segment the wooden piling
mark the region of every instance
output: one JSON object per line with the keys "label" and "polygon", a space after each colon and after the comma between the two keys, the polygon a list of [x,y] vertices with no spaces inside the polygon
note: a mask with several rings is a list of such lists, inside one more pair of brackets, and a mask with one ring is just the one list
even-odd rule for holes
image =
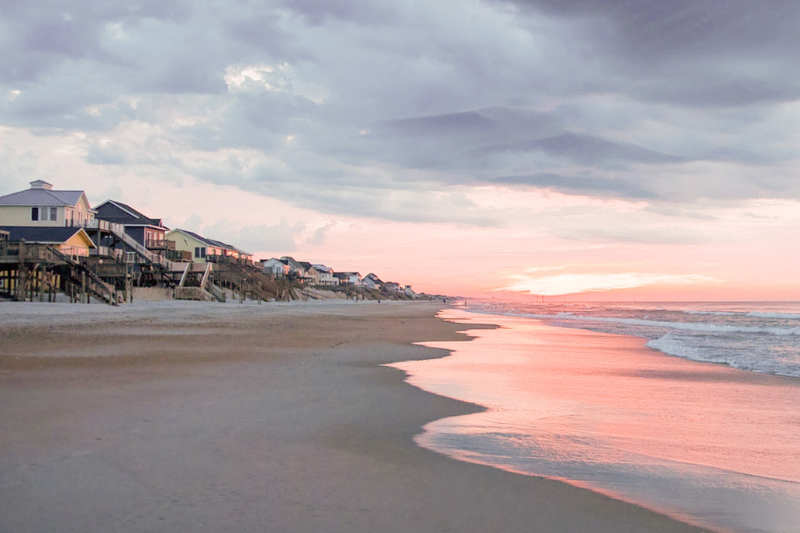
{"label": "wooden piling", "polygon": [[26,251],[25,240],[21,239],[19,247],[19,264],[17,272],[17,286],[15,292],[15,301],[25,301],[26,297],[26,293],[27,271],[25,261]]}

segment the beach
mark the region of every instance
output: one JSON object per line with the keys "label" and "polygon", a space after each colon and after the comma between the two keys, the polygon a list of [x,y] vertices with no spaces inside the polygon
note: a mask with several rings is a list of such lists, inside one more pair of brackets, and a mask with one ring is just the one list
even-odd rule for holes
{"label": "beach", "polygon": [[434,318],[440,306],[429,303],[332,302],[253,305],[167,302],[135,304],[121,307],[0,303],[0,532],[79,531],[85,533],[113,531],[436,532],[685,532],[702,530],[635,505],[559,481],[517,474],[456,460],[416,445],[414,439],[430,421],[481,411],[480,407],[423,391],[404,382],[405,373],[384,364],[443,357],[447,351],[411,343],[467,340],[462,325]]}

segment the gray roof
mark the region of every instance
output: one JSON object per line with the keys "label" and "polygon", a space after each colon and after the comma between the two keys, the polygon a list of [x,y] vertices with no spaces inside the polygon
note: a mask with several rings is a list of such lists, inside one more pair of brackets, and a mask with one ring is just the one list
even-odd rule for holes
{"label": "gray roof", "polygon": [[194,232],[177,228],[173,231],[180,231],[189,235],[208,246],[212,246],[236,251],[243,254],[250,255],[250,253],[239,249],[231,245],[218,241],[204,237]]}
{"label": "gray roof", "polygon": [[218,244],[213,241],[202,236],[194,232],[178,228],[173,231],[179,231],[184,233],[194,238],[204,244],[208,246],[218,246]]}
{"label": "gray roof", "polygon": [[[149,226],[166,229],[163,225],[161,219],[154,219],[150,218],[126,204],[112,200],[107,200],[93,209],[96,211],[96,218],[122,224],[128,226]],[[113,215],[114,209],[115,208],[125,214],[120,216]],[[107,205],[111,207],[111,214],[108,213]]]}
{"label": "gray roof", "polygon": [[0,197],[0,205],[11,206],[76,206],[83,194],[83,191],[61,191],[41,189],[29,189]]}
{"label": "gray roof", "polygon": [[[38,226],[34,227],[24,226],[0,226],[0,230],[9,231],[9,240],[17,242],[23,239],[27,242],[34,243],[64,243],[77,233],[85,232],[83,228],[56,226],[58,227],[42,227]],[[90,240],[87,234],[86,238]]]}

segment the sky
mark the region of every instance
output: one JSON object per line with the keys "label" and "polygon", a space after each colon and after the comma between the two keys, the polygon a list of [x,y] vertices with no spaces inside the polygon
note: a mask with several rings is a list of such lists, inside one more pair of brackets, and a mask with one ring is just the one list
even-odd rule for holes
{"label": "sky", "polygon": [[542,295],[548,298],[627,300],[800,300],[800,68],[800,2],[789,0],[394,0],[167,1],[163,0],[3,0],[0,9],[0,195],[26,189],[31,180],[44,179],[58,189],[85,190],[92,206],[109,199],[124,202],[173,228],[188,229],[252,252],[257,259],[286,255],[413,286],[417,291],[475,296]]}

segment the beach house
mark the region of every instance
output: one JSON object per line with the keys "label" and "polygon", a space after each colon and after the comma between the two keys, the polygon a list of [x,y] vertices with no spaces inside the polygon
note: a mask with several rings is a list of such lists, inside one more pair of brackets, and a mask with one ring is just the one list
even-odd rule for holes
{"label": "beach house", "polygon": [[86,257],[90,255],[90,251],[97,247],[83,228],[66,226],[56,227],[6,226],[0,226],[0,231],[7,232],[9,242],[20,242],[24,240],[27,245],[46,245],[52,247],[62,254],[71,258]]}
{"label": "beach house", "polygon": [[332,275],[338,279],[340,285],[345,285],[362,286],[362,278],[359,272],[336,272]]}
{"label": "beach house", "polygon": [[79,226],[89,225],[95,219],[95,212],[91,207],[84,192],[75,190],[54,190],[52,184],[42,180],[31,181],[29,189],[0,197],[0,226],[29,226],[34,227]]}
{"label": "beach house", "polygon": [[212,255],[224,255],[224,248],[221,244],[206,238],[190,231],[177,228],[166,232],[166,238],[175,242],[176,250],[187,252],[193,262],[202,263],[207,262],[207,256]]}
{"label": "beach house", "polygon": [[339,284],[339,280],[334,277],[334,273],[333,269],[322,264],[314,264],[314,269],[315,268],[319,275],[318,285],[325,286],[333,286]]}
{"label": "beach house", "polygon": [[313,285],[311,286],[319,285],[320,278],[320,274],[318,270],[309,262],[299,262],[303,269],[304,269],[304,273],[302,277],[302,282],[308,285]]}
{"label": "beach house", "polygon": [[387,282],[382,285],[383,289],[387,292],[399,292],[401,288],[399,283],[393,282]]}
{"label": "beach house", "polygon": [[383,285],[383,283],[378,276],[373,273],[369,273],[363,278],[362,282],[364,286],[370,289],[380,290]]}
{"label": "beach house", "polygon": [[263,273],[274,278],[285,277],[289,272],[289,266],[275,257],[267,260],[261,260],[259,263]]}
{"label": "beach house", "polygon": [[218,241],[214,241],[224,246],[225,252],[225,257],[236,259],[241,263],[245,263],[251,265],[253,264],[253,257],[252,253],[242,250],[232,245],[224,243]]}
{"label": "beach house", "polygon": [[305,268],[297,261],[292,257],[288,256],[284,256],[280,258],[281,262],[288,266],[289,270],[286,276],[301,278],[305,275]]}
{"label": "beach house", "polygon": [[175,243],[166,239],[167,228],[163,225],[162,220],[148,217],[126,204],[112,200],[108,200],[95,207],[96,219],[112,222],[124,226],[124,232],[151,251],[161,251],[169,249],[175,250]]}
{"label": "beach house", "polygon": [[177,228],[166,232],[166,239],[175,242],[175,249],[180,251],[187,252],[191,255],[191,261],[200,263],[209,262],[219,263],[230,262],[233,260],[242,263],[252,264],[252,254],[239,249],[231,245],[205,237],[190,231]]}

